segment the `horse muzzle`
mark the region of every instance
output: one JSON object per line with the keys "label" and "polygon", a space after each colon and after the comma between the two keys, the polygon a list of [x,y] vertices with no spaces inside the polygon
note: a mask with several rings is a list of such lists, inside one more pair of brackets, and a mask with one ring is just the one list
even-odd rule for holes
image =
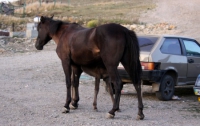
{"label": "horse muzzle", "polygon": [[39,44],[38,40],[35,44],[35,48],[38,50],[43,50],[43,46],[40,44]]}
{"label": "horse muzzle", "polygon": [[43,50],[43,46],[39,46],[35,45],[36,49],[39,50]]}

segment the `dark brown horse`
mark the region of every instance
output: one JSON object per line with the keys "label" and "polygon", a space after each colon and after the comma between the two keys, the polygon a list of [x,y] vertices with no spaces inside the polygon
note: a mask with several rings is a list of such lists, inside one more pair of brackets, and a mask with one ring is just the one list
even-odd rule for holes
{"label": "dark brown horse", "polygon": [[[115,97],[114,101],[113,108],[109,111],[107,116],[110,118],[114,117],[115,113],[119,108],[119,104],[120,100],[122,83],[117,70],[117,67],[120,61],[124,67],[129,75],[132,79],[135,88],[137,92],[138,100],[138,119],[144,119],[143,106],[141,94],[141,66],[139,58],[139,45],[135,33],[120,25],[114,23],[102,25],[98,27],[89,29],[81,26],[75,23],[67,23],[57,20],[53,20],[52,18],[44,17],[42,16],[38,25],[38,35],[37,40],[35,45],[38,50],[42,50],[45,44],[52,39],[57,43],[57,47],[56,51],[60,59],[61,59],[66,79],[67,94],[66,98],[65,109],[65,113],[69,112],[70,109],[69,104],[71,103],[76,106],[79,99],[78,89],[80,73],[85,69],[101,69],[105,70],[109,78],[109,83],[114,85],[115,93]],[[74,93],[73,100],[71,94],[71,83],[73,88]],[[71,81],[71,75],[73,76]]]}

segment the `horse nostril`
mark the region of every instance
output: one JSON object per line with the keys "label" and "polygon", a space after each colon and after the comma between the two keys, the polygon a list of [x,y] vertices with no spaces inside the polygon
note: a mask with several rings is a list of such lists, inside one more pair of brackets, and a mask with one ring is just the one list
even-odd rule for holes
{"label": "horse nostril", "polygon": [[37,46],[37,50],[42,50],[44,48],[41,46]]}
{"label": "horse nostril", "polygon": [[37,50],[42,50],[43,48],[43,46],[39,46],[39,43],[38,45],[36,42],[35,47]]}
{"label": "horse nostril", "polygon": [[37,50],[43,50],[43,47],[36,47]]}

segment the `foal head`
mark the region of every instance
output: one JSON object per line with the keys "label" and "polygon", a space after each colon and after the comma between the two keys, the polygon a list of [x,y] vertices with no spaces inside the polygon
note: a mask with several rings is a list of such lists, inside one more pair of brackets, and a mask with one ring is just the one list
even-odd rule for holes
{"label": "foal head", "polygon": [[41,16],[40,21],[37,28],[38,34],[37,39],[35,45],[36,49],[41,50],[42,50],[44,45],[48,43],[52,38],[52,34],[53,35],[56,33],[59,28],[59,27],[62,23],[61,21],[57,21],[53,20],[53,16],[49,18],[50,17],[45,17]]}

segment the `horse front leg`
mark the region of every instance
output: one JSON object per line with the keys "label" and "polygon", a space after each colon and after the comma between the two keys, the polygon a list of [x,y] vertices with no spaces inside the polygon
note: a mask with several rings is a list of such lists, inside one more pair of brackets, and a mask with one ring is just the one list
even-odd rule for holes
{"label": "horse front leg", "polygon": [[72,69],[72,79],[71,77],[72,81],[72,101],[70,105],[70,108],[73,109],[77,109],[78,108],[79,94],[79,88],[78,90],[79,86],[79,81],[82,71],[80,67],[73,66]]}
{"label": "horse front leg", "polygon": [[136,89],[138,100],[138,113],[137,120],[143,120],[144,119],[143,108],[142,95],[141,86],[141,82],[140,80],[138,84],[134,84],[135,89]]}
{"label": "horse front leg", "polygon": [[69,105],[71,101],[71,73],[70,60],[62,60],[62,66],[65,74],[66,84],[66,93],[67,91],[66,96],[66,102],[64,106],[64,110],[63,113],[69,113],[70,109]]}
{"label": "horse front leg", "polygon": [[95,78],[95,82],[94,95],[94,99],[93,104],[94,110],[98,111],[97,106],[97,97],[99,90],[100,78],[96,77]]}

